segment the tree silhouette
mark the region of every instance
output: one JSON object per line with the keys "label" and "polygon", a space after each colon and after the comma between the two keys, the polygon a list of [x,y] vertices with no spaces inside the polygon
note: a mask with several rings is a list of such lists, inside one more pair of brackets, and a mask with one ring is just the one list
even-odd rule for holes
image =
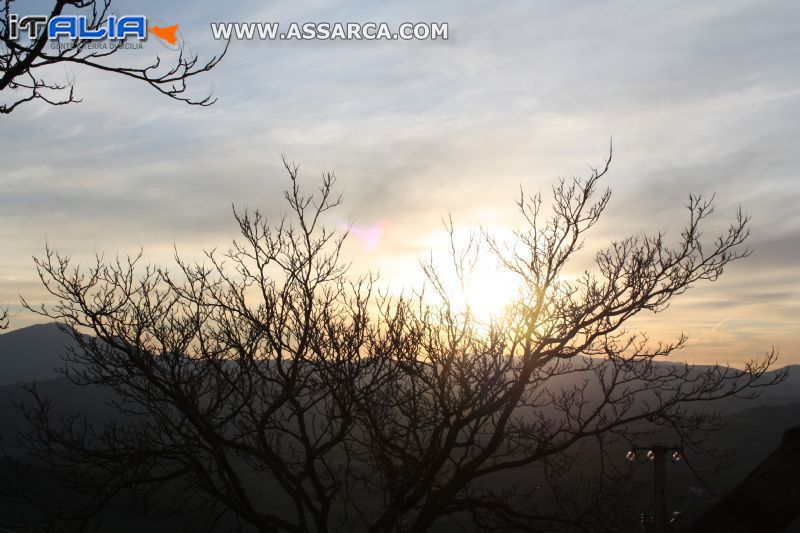
{"label": "tree silhouette", "polygon": [[[744,256],[748,220],[740,211],[725,233],[706,243],[700,229],[712,210],[710,202],[690,196],[688,224],[672,246],[663,234],[626,237],[595,253],[594,270],[570,275],[569,264],[608,205],[610,191],[598,192],[598,182],[608,169],[609,158],[603,168],[553,187],[552,213],[545,214],[542,195],[521,196],[517,204],[524,224],[508,244],[484,232],[461,249],[453,238],[452,263],[456,276],[466,282],[472,263],[487,253],[520,279],[521,289],[503,316],[480,321],[470,307],[457,305],[440,268],[427,261],[428,289],[396,297],[378,292],[373,276],[352,278],[341,256],[345,236],[327,228],[324,218],[340,204],[333,175],[325,175],[315,195],[301,192],[297,167],[286,164],[292,187],[285,193],[291,216],[272,223],[259,211],[233,211],[242,237],[225,252],[207,251],[204,263],[188,263],[176,255],[176,269],[141,264],[141,255],[97,261],[84,268],[50,249],[36,263],[43,284],[58,302],[34,310],[64,325],[80,347],[69,354],[69,378],[78,384],[107,387],[120,418],[103,425],[77,417],[55,417],[49,401],[32,388],[36,404],[26,412],[33,427],[22,442],[35,458],[60,472],[66,485],[87,495],[84,519],[109,506],[161,516],[190,508],[196,520],[190,527],[214,529],[227,514],[261,531],[431,531],[445,519],[468,520],[487,530],[494,528],[609,530],[609,484],[623,475],[609,458],[608,445],[655,433],[679,442],[688,455],[702,448],[703,435],[717,426],[718,418],[692,406],[725,397],[754,395],[757,388],[783,378],[783,373],[764,376],[776,358],[773,352],[741,369],[657,363],[687,342],[651,343],[644,333],[623,328],[641,312],[658,313],[695,283],[716,280],[729,263]],[[589,449],[597,472],[592,485],[569,482],[576,462]]]}
{"label": "tree silhouette", "polygon": [[[104,48],[93,46],[93,40],[81,38],[71,41],[70,46],[48,47],[48,33],[42,29],[27,40],[12,37],[12,18],[18,15],[12,12],[15,0],[5,0],[0,6],[0,92],[8,99],[0,105],[0,113],[9,114],[20,105],[37,99],[52,105],[63,105],[81,101],[75,97],[73,79],[60,73],[54,76],[54,65],[78,65],[101,71],[113,73],[144,82],[168,97],[194,105],[208,106],[216,101],[212,94],[196,98],[187,94],[187,83],[191,78],[215,68],[227,51],[228,42],[220,54],[202,63],[197,55],[185,51],[182,45],[164,61],[159,57],[144,66],[131,61],[121,63],[112,61],[121,56],[122,48],[112,47]],[[112,7],[112,0],[55,0],[49,18],[65,14],[65,10],[86,17],[86,28],[90,33],[107,26]],[[24,35],[30,31],[27,26],[18,32]],[[65,44],[60,40],[52,44]]]}

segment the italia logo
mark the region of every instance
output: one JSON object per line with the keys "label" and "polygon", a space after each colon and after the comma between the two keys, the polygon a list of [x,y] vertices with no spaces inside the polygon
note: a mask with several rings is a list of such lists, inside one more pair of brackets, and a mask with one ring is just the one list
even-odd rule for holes
{"label": "italia logo", "polygon": [[141,40],[146,40],[150,33],[166,44],[174,45],[178,42],[177,33],[179,25],[148,27],[147,16],[110,16],[98,26],[92,28],[90,20],[84,15],[61,15],[50,18],[38,15],[20,17],[13,13],[9,17],[9,37],[13,40],[18,40],[21,32],[25,32],[30,40],[36,39],[44,28],[48,38],[52,40],[63,38],[74,40],[123,40],[129,38]]}

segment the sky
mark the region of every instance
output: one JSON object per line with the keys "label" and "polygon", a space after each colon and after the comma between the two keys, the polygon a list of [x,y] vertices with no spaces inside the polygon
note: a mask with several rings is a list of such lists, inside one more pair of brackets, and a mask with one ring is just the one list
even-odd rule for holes
{"label": "sky", "polygon": [[[209,23],[226,21],[315,22],[448,22],[449,40],[325,42],[234,41],[222,65],[192,85],[200,94],[212,85],[219,102],[209,108],[191,107],[164,97],[142,84],[81,68],[67,68],[83,103],[62,107],[28,104],[0,121],[0,303],[11,307],[13,328],[38,321],[19,307],[19,297],[47,303],[30,258],[42,255],[45,244],[85,261],[99,251],[122,254],[143,248],[147,261],[168,265],[175,246],[186,257],[229,242],[236,232],[231,206],[258,208],[275,218],[285,211],[281,193],[288,183],[280,156],[297,163],[305,183],[314,187],[322,172],[335,172],[345,196],[337,223],[361,229],[346,249],[356,269],[380,271],[382,281],[396,288],[416,283],[419,257],[442,246],[442,216],[451,214],[459,231],[482,225],[502,232],[522,224],[513,206],[518,189],[547,191],[557,178],[584,175],[604,160],[613,137],[614,159],[603,184],[613,189],[609,209],[588,240],[595,249],[628,235],[666,230],[675,238],[685,218],[688,194],[716,195],[716,211],[707,233],[724,228],[740,204],[752,218],[751,257],[732,265],[717,283],[696,286],[662,314],[644,317],[636,324],[665,341],[685,332],[691,343],[678,357],[700,362],[742,362],[777,347],[783,364],[800,364],[800,209],[799,152],[800,122],[800,4],[794,1],[473,1],[364,1],[115,2],[117,13],[141,13],[159,22],[178,23],[185,42],[205,58],[222,46],[211,39]],[[170,53],[150,42],[143,54]]]}

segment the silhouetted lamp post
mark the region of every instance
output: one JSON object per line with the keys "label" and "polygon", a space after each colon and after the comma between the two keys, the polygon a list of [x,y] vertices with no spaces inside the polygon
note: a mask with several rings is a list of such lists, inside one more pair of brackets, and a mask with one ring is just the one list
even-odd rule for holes
{"label": "silhouetted lamp post", "polygon": [[668,502],[666,470],[667,458],[671,457],[676,463],[682,459],[682,448],[674,446],[655,445],[647,447],[632,446],[625,456],[630,463],[637,459],[637,452],[646,452],[646,458],[654,464],[654,494],[653,503],[654,507],[653,516],[654,526],[652,530],[656,533],[667,533],[671,530],[669,515],[667,508]]}

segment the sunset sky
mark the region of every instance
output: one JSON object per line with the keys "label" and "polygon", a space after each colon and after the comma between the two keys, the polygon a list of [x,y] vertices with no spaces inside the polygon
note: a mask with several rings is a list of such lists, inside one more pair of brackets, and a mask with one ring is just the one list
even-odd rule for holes
{"label": "sunset sky", "polygon": [[[586,245],[595,249],[625,235],[667,229],[675,239],[685,218],[688,193],[715,194],[717,209],[706,233],[725,227],[740,204],[752,218],[751,257],[733,264],[718,283],[697,286],[662,314],[639,321],[652,335],[669,339],[685,331],[691,345],[679,355],[699,362],[740,362],[776,346],[784,364],[800,363],[800,151],[800,5],[795,1],[507,1],[356,1],[115,2],[118,13],[140,13],[165,24],[179,24],[185,42],[204,57],[221,47],[210,38],[210,21],[448,22],[449,41],[389,42],[234,42],[221,66],[192,85],[200,93],[212,84],[219,102],[211,108],[192,107],[167,99],[141,84],[79,68],[72,69],[81,103],[60,108],[31,103],[0,119],[0,302],[13,310],[12,327],[23,327],[38,320],[19,308],[19,294],[34,302],[46,301],[30,258],[49,246],[84,260],[98,251],[126,253],[143,248],[146,260],[168,265],[175,245],[187,258],[213,246],[224,246],[236,232],[230,206],[251,206],[277,218],[285,210],[281,192],[288,184],[280,155],[299,164],[304,181],[312,188],[323,171],[335,171],[346,202],[331,224],[354,224],[358,233],[346,249],[357,270],[378,269],[384,282],[396,288],[417,282],[417,257],[442,246],[442,216],[451,213],[459,230],[482,225],[503,233],[521,222],[513,206],[520,184],[528,191],[546,190],[560,176],[584,175],[604,160],[613,137],[614,161],[604,183],[614,191],[609,209]],[[142,54],[171,53],[150,41]]]}

